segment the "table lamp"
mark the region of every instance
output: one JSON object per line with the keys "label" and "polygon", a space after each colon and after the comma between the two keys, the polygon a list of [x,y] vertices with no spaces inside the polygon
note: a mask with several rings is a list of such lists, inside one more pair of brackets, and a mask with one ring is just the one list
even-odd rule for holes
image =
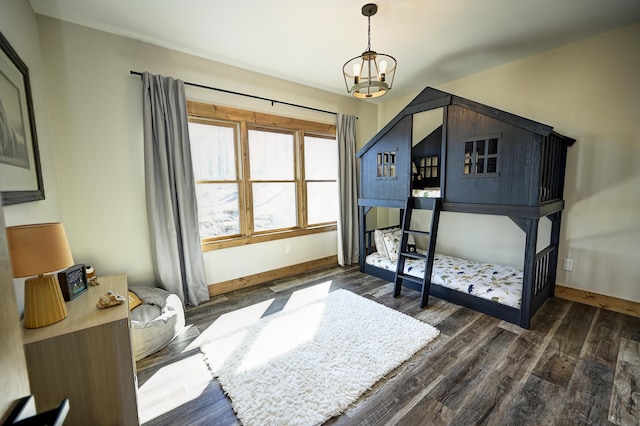
{"label": "table lamp", "polygon": [[25,328],[36,328],[46,326],[60,321],[66,318],[68,314],[56,274],[49,273],[67,268],[74,264],[64,229],[62,223],[44,223],[7,227],[6,231],[14,278],[28,277],[25,282],[24,321]]}

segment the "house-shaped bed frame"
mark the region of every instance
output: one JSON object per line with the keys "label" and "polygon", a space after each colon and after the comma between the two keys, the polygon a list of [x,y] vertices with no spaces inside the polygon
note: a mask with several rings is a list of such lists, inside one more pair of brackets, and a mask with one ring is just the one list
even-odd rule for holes
{"label": "house-shaped bed frame", "polygon": [[[423,291],[423,307],[427,302],[429,294],[528,328],[531,318],[548,297],[554,297],[561,217],[564,206],[563,193],[567,149],[575,140],[553,132],[552,127],[432,88],[427,87],[356,154],[360,159],[360,191],[358,200],[360,221],[360,270],[396,283],[396,296],[402,285]],[[410,217],[412,208],[434,209],[429,249],[424,257],[427,263],[426,275],[430,276],[438,224],[439,210],[457,212],[508,216],[526,233],[522,279],[521,307],[516,308],[437,285],[426,280],[403,279],[402,269],[406,247],[409,224],[404,224],[398,271],[391,271],[368,264],[364,258],[373,251],[373,230],[367,227],[367,214],[373,207],[398,208]],[[443,110],[442,125],[413,147],[413,115],[438,108]],[[539,220],[545,216],[551,221],[549,245],[541,250],[537,249]],[[414,189],[425,187],[439,187],[440,198],[436,202],[414,196]]]}

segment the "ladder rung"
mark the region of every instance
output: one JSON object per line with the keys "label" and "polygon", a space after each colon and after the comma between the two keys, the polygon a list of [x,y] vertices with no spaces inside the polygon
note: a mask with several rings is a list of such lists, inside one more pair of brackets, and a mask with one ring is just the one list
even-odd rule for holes
{"label": "ladder rung", "polygon": [[403,232],[411,234],[429,235],[431,233],[428,231],[417,230],[405,229],[407,230],[403,230]]}
{"label": "ladder rung", "polygon": [[418,253],[405,252],[401,252],[401,254],[404,258],[405,257],[416,259],[426,259],[426,255]]}
{"label": "ladder rung", "polygon": [[423,280],[422,278],[418,278],[411,275],[403,274],[398,274],[396,278],[403,279],[414,282],[419,284],[423,284]]}

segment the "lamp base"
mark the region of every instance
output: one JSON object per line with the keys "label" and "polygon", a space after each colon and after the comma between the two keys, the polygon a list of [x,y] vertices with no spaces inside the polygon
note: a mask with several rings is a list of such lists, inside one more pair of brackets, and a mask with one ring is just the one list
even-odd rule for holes
{"label": "lamp base", "polygon": [[56,275],[44,275],[30,278],[25,281],[25,291],[24,324],[25,328],[37,328],[50,325],[65,319],[68,315],[66,305],[63,299],[58,280]]}

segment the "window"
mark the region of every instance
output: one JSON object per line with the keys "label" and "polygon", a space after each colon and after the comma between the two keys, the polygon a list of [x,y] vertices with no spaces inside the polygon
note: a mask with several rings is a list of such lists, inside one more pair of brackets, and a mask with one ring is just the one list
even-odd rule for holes
{"label": "window", "polygon": [[469,175],[496,175],[498,172],[498,145],[499,135],[477,138],[465,142],[464,169],[464,174]]}
{"label": "window", "polygon": [[282,133],[273,131],[248,129],[248,133],[250,190],[252,195],[253,232],[260,232],[291,228],[297,225],[296,183],[294,169],[294,134],[290,132]]}
{"label": "window", "polygon": [[332,222],[337,220],[339,207],[337,179],[338,171],[338,163],[337,144],[335,140],[313,136],[304,136],[305,165],[305,180],[307,199],[308,223],[313,224]]}
{"label": "window", "polygon": [[384,152],[379,152],[377,155],[377,178],[395,178],[396,174],[396,151],[388,151]]}
{"label": "window", "polygon": [[337,179],[338,165],[335,125],[331,125],[215,106],[188,101],[190,139],[198,208],[199,228],[204,250],[320,232],[335,230],[338,213]]}
{"label": "window", "polygon": [[423,178],[438,178],[438,172],[439,168],[438,161],[439,156],[435,155],[431,156],[420,157],[419,161],[418,172]]}

